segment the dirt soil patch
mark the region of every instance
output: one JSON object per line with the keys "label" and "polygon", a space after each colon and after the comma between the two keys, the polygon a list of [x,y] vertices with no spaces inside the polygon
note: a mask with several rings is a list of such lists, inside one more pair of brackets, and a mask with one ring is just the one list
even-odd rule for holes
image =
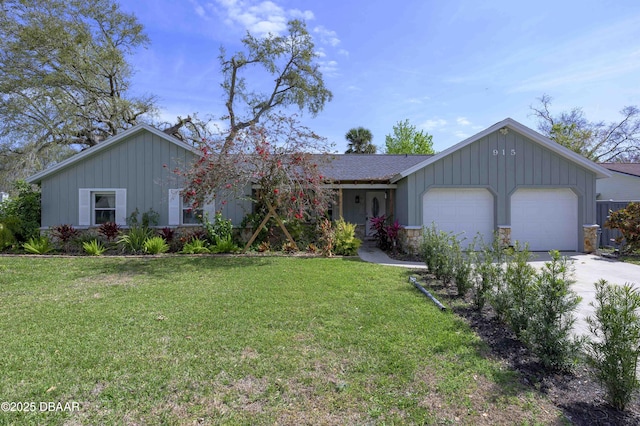
{"label": "dirt soil patch", "polygon": [[440,300],[452,308],[453,312],[462,317],[489,347],[489,356],[518,372],[522,384],[543,394],[557,407],[561,410],[571,424],[583,426],[600,425],[640,425],[640,399],[636,396],[624,412],[618,411],[606,403],[604,389],[593,379],[588,366],[583,364],[577,365],[571,373],[548,373],[524,344],[518,340],[513,332],[497,318],[489,307],[480,312],[474,308],[470,299],[462,303],[455,300],[456,289],[445,286],[423,271],[420,280],[437,295]]}

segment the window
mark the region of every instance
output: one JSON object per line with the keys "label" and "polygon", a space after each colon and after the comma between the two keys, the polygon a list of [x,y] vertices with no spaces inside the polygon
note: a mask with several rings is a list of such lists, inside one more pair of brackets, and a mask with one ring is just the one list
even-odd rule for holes
{"label": "window", "polygon": [[115,192],[106,192],[104,193],[93,193],[93,225],[99,225],[108,222],[115,222],[116,214],[116,196]]}
{"label": "window", "polygon": [[195,225],[200,224],[200,218],[204,213],[208,213],[210,220],[215,213],[215,203],[205,204],[202,208],[194,209],[192,207],[189,203],[185,203],[181,194],[182,189],[169,189],[169,201],[168,199],[169,218],[168,225],[172,226],[187,225]]}
{"label": "window", "polygon": [[78,197],[78,226],[93,226],[100,225],[106,222],[114,222],[122,226],[126,225],[126,208],[127,190],[123,188],[79,188]]}
{"label": "window", "polygon": [[184,202],[181,196],[180,198],[181,202],[182,220],[182,224],[199,224],[201,218],[203,214],[203,208],[195,209],[190,205]]}

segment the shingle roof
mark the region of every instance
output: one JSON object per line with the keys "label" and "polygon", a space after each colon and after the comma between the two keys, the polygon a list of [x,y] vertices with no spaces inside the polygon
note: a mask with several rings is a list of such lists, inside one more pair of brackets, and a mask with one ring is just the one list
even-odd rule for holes
{"label": "shingle roof", "polygon": [[601,165],[609,170],[618,172],[626,174],[640,177],[640,163],[602,163]]}
{"label": "shingle roof", "polygon": [[322,166],[323,174],[333,181],[370,181],[380,182],[389,180],[401,172],[428,159],[432,155],[404,155],[354,154],[342,154],[340,155],[331,155],[332,160],[329,163]]}

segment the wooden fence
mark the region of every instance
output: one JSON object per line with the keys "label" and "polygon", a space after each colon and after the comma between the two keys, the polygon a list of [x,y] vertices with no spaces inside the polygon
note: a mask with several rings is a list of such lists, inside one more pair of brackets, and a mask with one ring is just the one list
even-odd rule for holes
{"label": "wooden fence", "polygon": [[617,230],[612,230],[604,227],[604,224],[607,220],[610,212],[616,211],[624,208],[633,201],[620,201],[605,200],[596,202],[597,206],[596,222],[600,227],[601,235],[600,242],[600,246],[610,246],[614,245],[613,241],[622,234]]}

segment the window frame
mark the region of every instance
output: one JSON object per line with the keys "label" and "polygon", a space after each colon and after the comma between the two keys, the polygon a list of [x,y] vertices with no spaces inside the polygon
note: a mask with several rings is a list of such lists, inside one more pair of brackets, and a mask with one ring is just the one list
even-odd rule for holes
{"label": "window frame", "polygon": [[127,206],[127,188],[78,188],[78,221],[77,225],[80,227],[94,227],[100,225],[95,223],[95,195],[100,194],[115,194],[115,223],[121,226],[126,226]]}
{"label": "window frame", "polygon": [[[115,191],[91,191],[91,226],[99,226],[103,223],[98,223],[96,215],[97,211],[113,211],[114,223],[117,215],[117,200]],[[114,206],[111,208],[106,208],[96,207],[96,196],[113,196],[114,202]]]}
{"label": "window frame", "polygon": [[[168,224],[170,226],[199,226],[202,224],[198,222],[193,223],[185,222],[184,217],[185,211],[191,208],[184,203],[182,195],[183,188],[168,189],[169,197],[168,204],[169,216]],[[208,213],[210,220],[215,213],[215,200],[210,203],[207,203],[201,208],[202,214]]]}

